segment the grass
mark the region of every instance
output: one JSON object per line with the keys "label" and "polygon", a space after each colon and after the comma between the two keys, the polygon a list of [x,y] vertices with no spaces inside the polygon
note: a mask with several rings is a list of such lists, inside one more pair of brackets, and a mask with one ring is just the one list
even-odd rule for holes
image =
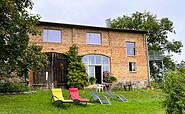
{"label": "grass", "polygon": [[[137,89],[139,90],[131,91],[112,91],[112,93],[121,94],[125,96],[129,101],[130,102],[122,102],[111,100],[110,101],[112,105],[102,105],[98,103],[85,105],[81,104],[77,105],[73,104],[69,107],[68,108],[66,104],[58,107],[54,105],[51,105],[50,101],[51,97],[51,91],[49,90],[37,90],[36,94],[15,95],[8,95],[0,96],[0,113],[36,113],[40,114],[51,113],[59,113],[82,114],[95,114],[93,113],[100,114],[104,114],[102,113],[111,114],[122,114],[126,113],[133,114],[161,114],[165,113],[165,109],[160,107],[162,106],[159,104],[160,100],[161,91],[159,90],[154,90],[156,91],[151,90]],[[87,97],[88,98],[90,98],[89,90],[79,90],[79,93]],[[69,94],[68,90],[63,90],[63,94],[67,96],[69,96]],[[100,95],[105,95],[107,96],[105,92],[101,92]]]}

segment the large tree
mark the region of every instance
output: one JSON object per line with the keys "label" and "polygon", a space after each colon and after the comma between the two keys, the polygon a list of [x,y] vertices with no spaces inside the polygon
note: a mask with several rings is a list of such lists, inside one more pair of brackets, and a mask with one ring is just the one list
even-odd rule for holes
{"label": "large tree", "polygon": [[[163,61],[165,70],[166,69],[174,69],[175,64],[172,60],[171,58],[172,54],[170,53],[181,53],[181,49],[182,45],[181,41],[177,41],[173,40],[171,42],[168,38],[168,33],[175,33],[173,22],[167,18],[164,18],[158,19],[156,15],[154,15],[151,13],[146,11],[142,13],[137,11],[129,16],[128,15],[124,15],[121,17],[116,18],[111,21],[111,27],[114,28],[126,29],[127,28],[134,30],[148,30],[147,39],[148,49],[151,50],[155,50],[164,52],[168,55],[166,56],[165,56]],[[155,62],[155,65],[154,62],[150,64],[151,72],[151,76],[152,74],[153,78],[157,79],[157,77],[160,77],[160,68],[162,67],[161,63]]]}
{"label": "large tree", "polygon": [[[33,62],[32,57],[33,56],[27,56],[25,55],[29,53],[37,50],[40,52],[39,48],[34,50],[33,47],[34,46],[28,47],[29,43],[29,34],[33,34],[34,35],[38,33],[38,31],[33,28],[38,22],[38,21],[40,17],[37,15],[33,15],[28,12],[27,9],[32,9],[33,3],[29,0],[1,0],[0,3],[0,76],[4,75],[2,74],[7,74],[20,69],[31,68],[30,66],[25,66],[21,63],[29,63],[29,60]],[[34,62],[35,62],[39,61],[35,59]],[[24,61],[28,60],[27,61],[27,62]]]}

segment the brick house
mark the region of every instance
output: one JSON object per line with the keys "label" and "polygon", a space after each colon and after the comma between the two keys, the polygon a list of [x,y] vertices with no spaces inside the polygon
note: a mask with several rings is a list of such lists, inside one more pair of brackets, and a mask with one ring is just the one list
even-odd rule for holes
{"label": "brick house", "polygon": [[[40,22],[35,28],[41,31],[41,35],[34,36],[30,36],[30,43],[35,43],[43,46],[42,52],[46,53],[50,56],[51,62],[50,68],[46,68],[36,75],[35,74],[35,79],[34,83],[37,84],[46,85],[47,88],[51,88],[51,83],[54,83],[59,86],[65,85],[66,67],[67,66],[66,61],[65,55],[63,53],[67,52],[72,45],[75,44],[79,47],[77,52],[81,55],[85,55],[82,60],[86,67],[89,77],[93,77],[97,78],[97,83],[103,83],[103,71],[109,71],[120,81],[129,81],[136,82],[141,87],[147,84],[149,79],[148,74],[147,50],[146,39],[146,35],[147,31],[136,30],[124,29],[118,29],[105,27],[101,27],[78,25],[68,24],[48,22]],[[57,71],[59,73],[53,73]],[[41,79],[41,75],[43,75]],[[55,60],[54,62],[53,57]]]}

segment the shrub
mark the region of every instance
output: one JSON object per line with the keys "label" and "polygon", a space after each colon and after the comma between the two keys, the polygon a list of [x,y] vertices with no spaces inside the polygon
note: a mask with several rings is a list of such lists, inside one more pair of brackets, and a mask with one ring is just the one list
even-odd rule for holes
{"label": "shrub", "polygon": [[69,62],[68,68],[67,71],[68,69],[67,78],[68,80],[67,85],[71,88],[76,88],[83,89],[84,87],[89,85],[88,78],[88,74],[86,73],[86,69],[84,64],[82,62],[82,56],[79,56],[77,51],[78,47],[76,45],[72,45],[74,46],[70,47],[70,49],[66,54],[68,58]]}
{"label": "shrub", "polygon": [[22,92],[30,90],[29,89],[27,85],[22,83],[11,83],[13,82],[4,83],[0,82],[0,93],[4,93],[11,92],[9,93],[14,92]]}
{"label": "shrub", "polygon": [[164,89],[162,89],[165,94],[164,95],[163,106],[167,107],[166,108],[166,112],[169,114],[175,113],[182,114],[182,113],[185,108],[185,68],[184,66],[184,71],[180,71],[183,69],[180,69],[176,71],[175,72],[171,71],[165,73],[163,88]]}
{"label": "shrub", "polygon": [[96,78],[92,77],[90,77],[89,80],[90,83],[93,84],[96,82]]}

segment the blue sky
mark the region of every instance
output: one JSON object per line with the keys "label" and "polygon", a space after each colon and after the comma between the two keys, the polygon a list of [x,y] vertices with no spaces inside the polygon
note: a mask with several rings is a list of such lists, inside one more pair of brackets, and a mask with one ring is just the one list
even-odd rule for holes
{"label": "blue sky", "polygon": [[182,53],[180,55],[178,54],[174,54],[173,59],[176,61],[180,62],[181,60],[185,60],[185,40],[184,35],[185,31],[184,26],[185,28],[185,5],[184,7],[185,1],[183,0],[32,0],[34,4],[33,9],[32,11],[28,11],[34,14],[40,14],[42,18],[41,17],[41,21],[57,22],[62,23],[77,24],[84,25],[101,26],[105,26],[105,21],[108,17],[112,19],[123,15],[129,15],[137,11],[142,12],[146,11],[145,10],[157,15],[158,19],[166,17],[170,19],[174,24],[175,30],[176,30],[176,34],[169,34],[169,40],[173,40],[171,39],[177,40],[182,42],[184,46],[182,49]]}

